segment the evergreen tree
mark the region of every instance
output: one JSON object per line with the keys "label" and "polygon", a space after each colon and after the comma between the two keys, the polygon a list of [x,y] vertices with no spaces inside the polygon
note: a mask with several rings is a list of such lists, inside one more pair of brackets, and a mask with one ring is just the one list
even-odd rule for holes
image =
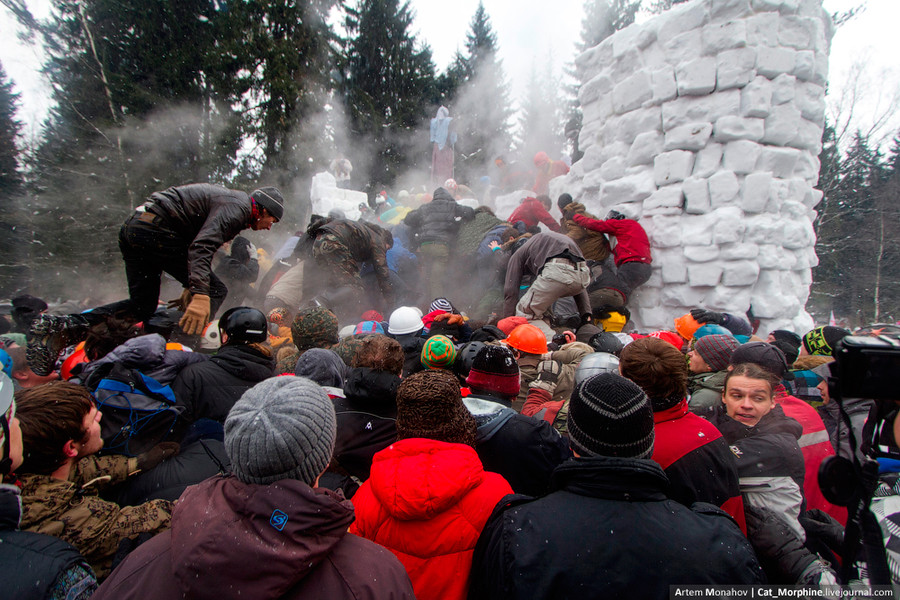
{"label": "evergreen tree", "polygon": [[12,82],[8,80],[5,71],[0,62],[0,210],[4,213],[8,212],[10,207],[5,203],[20,192],[24,183],[18,159],[19,152],[17,144],[17,139],[22,127],[21,122],[16,117],[19,100],[19,94],[14,92]]}
{"label": "evergreen tree", "polygon": [[459,83],[454,96],[450,100],[451,115],[457,119],[457,131],[459,139],[456,147],[460,154],[456,164],[457,178],[462,182],[471,183],[487,172],[495,157],[508,151],[511,145],[510,120],[512,113],[509,102],[509,88],[501,61],[497,54],[497,38],[483,5],[479,3],[470,25],[466,40],[466,52],[464,56],[458,54],[450,71]]}
{"label": "evergreen tree", "polygon": [[[641,0],[585,0],[580,39],[576,47],[579,53],[595,46],[617,31],[632,24],[641,4]],[[569,145],[572,162],[579,160],[583,154],[578,147],[578,139],[583,123],[583,117],[578,99],[581,83],[581,74],[572,66],[566,70],[567,77],[575,82],[564,86],[568,97],[564,130],[564,134]]]}
{"label": "evergreen tree", "polygon": [[562,123],[562,112],[559,108],[564,105],[557,92],[559,85],[552,72],[550,61],[543,64],[542,72],[538,75],[533,66],[525,98],[522,107],[520,122],[521,142],[518,146],[518,155],[528,162],[538,151],[544,151],[554,160],[558,160],[565,147],[565,139]]}
{"label": "evergreen tree", "polygon": [[350,34],[345,56],[346,72],[343,88],[352,133],[363,146],[370,148],[369,166],[357,158],[355,172],[368,172],[370,182],[389,185],[408,168],[426,169],[426,153],[414,150],[429,110],[437,96],[435,71],[429,46],[418,43],[411,33],[413,15],[407,1],[393,0],[361,0],[358,6],[349,12],[346,27]]}
{"label": "evergreen tree", "polygon": [[849,316],[858,324],[868,323],[880,312],[879,305],[883,275],[882,262],[885,247],[884,218],[888,215],[878,197],[888,180],[888,171],[885,167],[883,154],[878,150],[871,148],[865,136],[858,132],[835,173],[834,160],[833,132],[829,126],[823,147],[823,189],[827,190],[817,224],[817,242],[816,249],[820,264],[815,273],[814,298],[825,313],[833,309],[836,314]]}
{"label": "evergreen tree", "polygon": [[8,80],[2,65],[0,63],[0,257],[0,289],[11,295],[24,285],[27,272],[24,249],[26,245],[25,236],[22,235],[22,212],[20,208],[21,196],[23,192],[24,178],[20,169],[17,137],[21,130],[21,123],[16,117],[20,95],[14,92],[12,82]]}

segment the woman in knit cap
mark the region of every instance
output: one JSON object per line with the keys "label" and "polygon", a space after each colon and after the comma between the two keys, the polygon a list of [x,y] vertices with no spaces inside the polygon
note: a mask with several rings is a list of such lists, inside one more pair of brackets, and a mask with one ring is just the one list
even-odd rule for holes
{"label": "woman in knit cap", "polygon": [[397,442],[375,455],[369,480],[364,483],[354,498],[357,518],[349,530],[391,550],[405,565],[418,600],[460,600],[466,597],[473,550],[483,527],[497,502],[513,490],[501,475],[485,471],[475,451],[476,422],[463,404],[456,378],[445,370],[430,370],[415,374],[403,380],[397,394]]}
{"label": "woman in knit cap", "polygon": [[701,337],[688,353],[690,377],[688,387],[690,394],[690,409],[696,413],[710,410],[721,403],[723,388],[728,366],[732,355],[739,346],[739,342],[731,334],[715,334]]}

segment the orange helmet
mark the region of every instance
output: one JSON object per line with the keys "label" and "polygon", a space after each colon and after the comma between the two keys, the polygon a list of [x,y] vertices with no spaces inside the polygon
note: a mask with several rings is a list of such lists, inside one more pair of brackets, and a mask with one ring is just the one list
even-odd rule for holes
{"label": "orange helmet", "polygon": [[76,347],[76,349],[70,356],[66,358],[61,367],[60,371],[60,375],[62,379],[67,381],[73,376],[72,371],[76,365],[83,363],[89,362],[89,361],[84,350],[84,342],[80,342]]}
{"label": "orange helmet", "polygon": [[507,345],[522,352],[533,354],[543,354],[548,352],[547,340],[545,335],[538,327],[528,324],[522,324],[513,329],[505,341]]}
{"label": "orange helmet", "polygon": [[695,332],[700,328],[701,324],[697,322],[691,314],[686,314],[674,319],[675,330],[684,338],[687,340],[693,339]]}

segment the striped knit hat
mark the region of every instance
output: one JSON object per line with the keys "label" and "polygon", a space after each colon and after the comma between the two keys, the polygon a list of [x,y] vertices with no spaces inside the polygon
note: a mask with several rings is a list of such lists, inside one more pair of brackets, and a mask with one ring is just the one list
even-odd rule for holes
{"label": "striped knit hat", "polygon": [[421,362],[427,369],[443,369],[452,368],[454,362],[456,357],[456,350],[451,339],[442,335],[437,335],[430,337],[425,343],[421,355]]}
{"label": "striped knit hat", "polygon": [[637,384],[617,374],[605,373],[588,378],[577,386],[573,392],[569,405],[568,426],[570,447],[581,456],[602,456],[636,458],[650,458],[653,452],[654,436],[654,420],[651,404],[647,396]]}
{"label": "striped knit hat", "polygon": [[440,310],[447,312],[454,313],[456,312],[454,308],[449,300],[443,297],[439,297],[434,300],[430,305],[429,312]]}
{"label": "striped knit hat", "polygon": [[723,370],[730,364],[731,358],[736,349],[741,345],[730,333],[728,334],[716,334],[703,336],[694,344],[694,349],[713,371],[719,371]]}

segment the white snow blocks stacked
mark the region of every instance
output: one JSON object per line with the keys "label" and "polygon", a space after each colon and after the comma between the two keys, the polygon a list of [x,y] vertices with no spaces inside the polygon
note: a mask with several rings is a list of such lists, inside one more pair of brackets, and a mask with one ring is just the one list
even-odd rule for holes
{"label": "white snow blocks stacked", "polygon": [[629,302],[635,324],[642,328],[672,328],[672,318],[699,306],[743,315],[750,306],[762,322],[762,332],[782,327],[804,332],[814,325],[804,309],[811,281],[811,268],[817,264],[813,223],[822,192],[814,188],[818,180],[829,47],[834,27],[820,0],[695,0],[620,31],[575,59],[582,83],[579,97],[584,117],[579,143],[584,155],[567,176],[551,181],[553,198],[565,190],[601,219],[612,207],[641,222],[649,234],[653,256],[653,275]]}

